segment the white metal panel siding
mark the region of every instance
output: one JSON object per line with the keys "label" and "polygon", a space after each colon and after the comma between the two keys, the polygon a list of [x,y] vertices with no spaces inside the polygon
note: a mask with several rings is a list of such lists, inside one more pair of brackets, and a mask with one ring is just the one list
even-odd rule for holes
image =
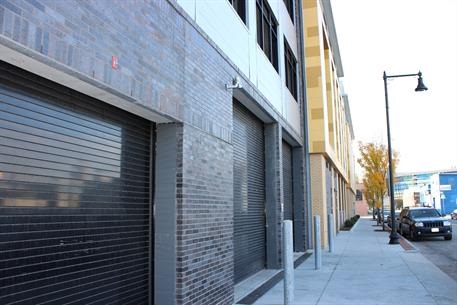
{"label": "white metal panel siding", "polygon": [[[23,78],[19,75],[9,75],[0,68],[0,232],[0,304],[18,303],[23,304],[53,303],[104,304],[113,302],[120,304],[148,304],[150,257],[149,249],[150,239],[149,230],[150,204],[149,194],[150,176],[150,126],[149,122],[117,109],[73,93],[49,82],[33,83],[29,77]],[[18,91],[2,84],[8,83],[11,78],[16,78],[18,83],[26,84],[28,88]]]}
{"label": "white metal panel siding", "polygon": [[[284,117],[285,115],[286,119],[290,126],[292,126],[298,134],[302,134],[301,127],[301,120],[300,105],[290,92],[287,87],[284,86],[285,90],[284,99],[285,112]],[[300,86],[297,86],[298,90],[301,90]]]}
{"label": "white metal panel siding", "polygon": [[176,1],[201,28],[204,32],[236,66],[262,93],[266,98],[299,134],[300,132],[300,110],[294,98],[289,94],[284,82],[284,42],[283,37],[285,36],[296,58],[298,53],[296,26],[292,22],[283,0],[266,0],[278,22],[277,45],[279,72],[275,69],[258,44],[256,32],[256,1],[245,1],[247,24],[243,22],[228,0],[178,0]]}
{"label": "white metal panel siding", "polygon": [[265,214],[264,139],[263,123],[256,118],[255,116],[242,106],[234,104],[233,129],[234,165],[234,246],[235,282],[238,282],[265,267],[266,246],[265,225]]}

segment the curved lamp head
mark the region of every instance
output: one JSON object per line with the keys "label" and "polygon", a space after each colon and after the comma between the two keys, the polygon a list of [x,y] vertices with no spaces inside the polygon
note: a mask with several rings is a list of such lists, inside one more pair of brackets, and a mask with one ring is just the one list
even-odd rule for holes
{"label": "curved lamp head", "polygon": [[423,91],[427,91],[429,89],[424,85],[422,77],[422,74],[419,70],[418,77],[418,84],[415,90],[417,92]]}

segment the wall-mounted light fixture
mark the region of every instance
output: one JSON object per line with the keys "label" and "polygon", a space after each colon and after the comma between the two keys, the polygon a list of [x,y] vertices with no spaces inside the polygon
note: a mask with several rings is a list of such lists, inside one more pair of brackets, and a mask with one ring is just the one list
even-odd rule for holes
{"label": "wall-mounted light fixture", "polygon": [[232,83],[231,85],[227,84],[226,85],[225,84],[226,90],[231,89],[241,89],[242,87],[241,81],[239,77],[237,76],[236,76],[232,79]]}

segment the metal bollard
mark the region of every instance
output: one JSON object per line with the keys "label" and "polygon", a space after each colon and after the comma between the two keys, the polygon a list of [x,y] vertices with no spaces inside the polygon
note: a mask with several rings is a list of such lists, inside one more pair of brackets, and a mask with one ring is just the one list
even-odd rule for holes
{"label": "metal bollard", "polygon": [[333,214],[328,214],[327,220],[328,218],[328,233],[329,249],[329,253],[335,252],[334,251],[334,229]]}
{"label": "metal bollard", "polygon": [[322,260],[321,241],[320,222],[320,218],[319,215],[315,215],[314,218],[314,243],[315,269],[318,270],[321,268],[322,264]]}
{"label": "metal bollard", "polygon": [[293,250],[293,228],[291,220],[285,220],[283,223],[283,251],[284,273],[284,304],[289,305],[293,304],[294,300],[294,273]]}

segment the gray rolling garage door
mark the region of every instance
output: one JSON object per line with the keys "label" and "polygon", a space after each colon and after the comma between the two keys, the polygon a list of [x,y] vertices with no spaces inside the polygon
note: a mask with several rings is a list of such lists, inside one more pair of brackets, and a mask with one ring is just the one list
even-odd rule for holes
{"label": "gray rolling garage door", "polygon": [[264,139],[263,124],[251,113],[243,107],[235,103],[234,107],[233,130],[234,164],[234,241],[235,263],[235,282],[238,282],[265,267],[265,249],[266,245],[265,236],[265,193],[264,189],[265,185],[264,172]]}
{"label": "gray rolling garage door", "polygon": [[283,179],[283,186],[284,208],[284,220],[294,220],[293,209],[293,181],[292,174],[293,176],[292,167],[292,149],[290,145],[283,140],[282,147],[282,157]]}
{"label": "gray rolling garage door", "polygon": [[[150,137],[150,124],[144,120],[21,71],[15,70],[0,62],[0,292],[0,304],[69,304],[147,304],[149,288],[148,278],[150,266],[149,243],[150,201],[149,197]],[[25,84],[19,88],[15,87],[16,83]]]}

